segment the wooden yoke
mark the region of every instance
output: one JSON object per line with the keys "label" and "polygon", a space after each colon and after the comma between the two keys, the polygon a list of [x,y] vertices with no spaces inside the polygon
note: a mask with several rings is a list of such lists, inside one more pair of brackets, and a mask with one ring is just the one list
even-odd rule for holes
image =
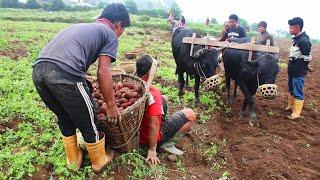
{"label": "wooden yoke", "polygon": [[[183,38],[183,43],[191,44],[190,56],[192,56],[193,52],[194,45],[197,44],[206,46],[221,47],[236,49],[242,50],[246,50],[252,55],[248,57],[251,61],[253,51],[267,52],[270,53],[279,53],[279,48],[275,46],[270,46],[270,40],[269,43],[267,41],[267,45],[261,45],[250,43],[246,43],[240,44],[236,43],[222,42],[215,40],[211,40],[207,38],[204,39],[200,38],[194,38],[196,37],[195,32],[192,37],[187,37]],[[254,39],[251,41],[254,42]],[[251,50],[251,54],[250,52]]]}

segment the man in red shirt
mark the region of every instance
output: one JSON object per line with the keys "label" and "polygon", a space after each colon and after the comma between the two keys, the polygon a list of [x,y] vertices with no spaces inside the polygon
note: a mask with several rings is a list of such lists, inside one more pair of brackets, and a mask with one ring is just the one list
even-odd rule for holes
{"label": "man in red shirt", "polygon": [[[148,105],[143,118],[140,129],[140,144],[145,145],[149,147],[147,155],[147,160],[149,160],[154,164],[161,163],[157,157],[157,146],[162,144],[166,142],[170,139],[174,137],[177,132],[185,133],[189,131],[196,120],[196,115],[192,109],[184,109],[180,111],[175,113],[171,116],[166,116],[166,110],[168,98],[166,96],[162,96],[159,90],[153,86],[151,86],[149,93]],[[141,78],[143,81],[147,81],[149,76],[149,72],[153,61],[150,56],[144,56],[136,62],[137,76]]]}

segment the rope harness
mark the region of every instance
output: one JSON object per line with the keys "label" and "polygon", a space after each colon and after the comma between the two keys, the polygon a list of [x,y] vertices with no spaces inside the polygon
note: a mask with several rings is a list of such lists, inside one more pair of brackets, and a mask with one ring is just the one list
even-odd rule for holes
{"label": "rope harness", "polygon": [[[221,83],[226,79],[222,77],[221,77],[220,73],[213,76],[209,77],[206,76],[203,69],[202,68],[200,62],[196,61],[194,64],[194,68],[195,68],[201,80],[202,81],[204,82],[204,86],[206,90],[212,90]],[[197,51],[193,57],[199,56],[199,54],[197,54],[201,52]],[[218,63],[221,63],[221,61],[218,61]],[[226,51],[223,51],[223,55],[224,53]]]}
{"label": "rope harness", "polygon": [[194,66],[197,70],[199,76],[201,80],[203,80],[207,79],[207,78],[200,64],[201,63],[197,61],[197,62],[194,63]]}

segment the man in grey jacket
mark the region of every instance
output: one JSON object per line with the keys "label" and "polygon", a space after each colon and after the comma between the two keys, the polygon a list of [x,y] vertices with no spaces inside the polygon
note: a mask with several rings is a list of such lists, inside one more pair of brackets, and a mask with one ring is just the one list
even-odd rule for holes
{"label": "man in grey jacket", "polygon": [[264,45],[266,45],[268,40],[270,40],[270,46],[274,46],[274,42],[273,37],[266,29],[267,29],[267,23],[264,21],[260,21],[258,25],[258,29],[260,33],[257,40],[257,44]]}

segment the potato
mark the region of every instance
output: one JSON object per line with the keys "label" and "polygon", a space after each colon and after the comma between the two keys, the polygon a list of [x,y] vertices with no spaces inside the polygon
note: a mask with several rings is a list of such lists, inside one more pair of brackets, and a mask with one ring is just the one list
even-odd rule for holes
{"label": "potato", "polygon": [[123,85],[125,87],[129,87],[127,88],[133,89],[135,84],[130,82],[124,82]]}
{"label": "potato", "polygon": [[121,105],[128,102],[128,99],[126,98],[122,98],[118,100],[120,101],[119,102]]}
{"label": "potato", "polygon": [[106,115],[102,113],[101,113],[99,114],[98,114],[97,118],[99,119],[97,120],[101,120],[99,121],[104,120],[106,119]]}
{"label": "potato", "polygon": [[138,92],[134,92],[131,94],[131,98],[139,98],[140,96]]}
{"label": "potato", "polygon": [[127,105],[128,107],[132,105],[133,103],[129,101],[128,103],[127,101]]}
{"label": "potato", "polygon": [[118,92],[120,93],[124,93],[131,90],[129,89],[131,88],[125,87],[121,88]]}
{"label": "potato", "polygon": [[93,98],[94,102],[98,102],[98,99],[97,98]]}
{"label": "potato", "polygon": [[124,108],[123,107],[119,107],[118,109],[120,112],[124,110]]}
{"label": "potato", "polygon": [[135,92],[141,93],[142,89],[141,86],[137,85],[134,85],[134,88],[133,88]]}
{"label": "potato", "polygon": [[123,94],[122,93],[122,98],[126,98],[129,99],[133,96],[131,94],[133,93],[130,91],[128,92],[127,92]]}
{"label": "potato", "polygon": [[124,103],[119,106],[122,107],[124,109],[126,109],[128,107],[127,103]]}
{"label": "potato", "polygon": [[93,98],[100,99],[101,98],[101,94],[97,93],[99,92],[94,92],[92,95]]}
{"label": "potato", "polygon": [[131,92],[128,92],[122,95],[122,97],[129,99],[133,98],[137,98],[141,97],[139,93],[130,91]]}
{"label": "potato", "polygon": [[99,106],[103,106],[101,105],[105,102],[102,100],[98,100],[98,101]]}
{"label": "potato", "polygon": [[116,101],[116,106],[119,107],[120,105],[120,103],[117,99]]}
{"label": "potato", "polygon": [[106,114],[107,112],[107,106],[101,106],[99,109],[99,115],[101,113]]}
{"label": "potato", "polygon": [[114,90],[115,89],[117,91],[123,88],[125,86],[120,82],[118,82],[115,86]]}
{"label": "potato", "polygon": [[132,98],[128,100],[130,101],[128,102],[131,102],[133,105],[137,100],[137,98]]}
{"label": "potato", "polygon": [[121,99],[123,94],[122,93],[118,93],[117,98],[120,99]]}

